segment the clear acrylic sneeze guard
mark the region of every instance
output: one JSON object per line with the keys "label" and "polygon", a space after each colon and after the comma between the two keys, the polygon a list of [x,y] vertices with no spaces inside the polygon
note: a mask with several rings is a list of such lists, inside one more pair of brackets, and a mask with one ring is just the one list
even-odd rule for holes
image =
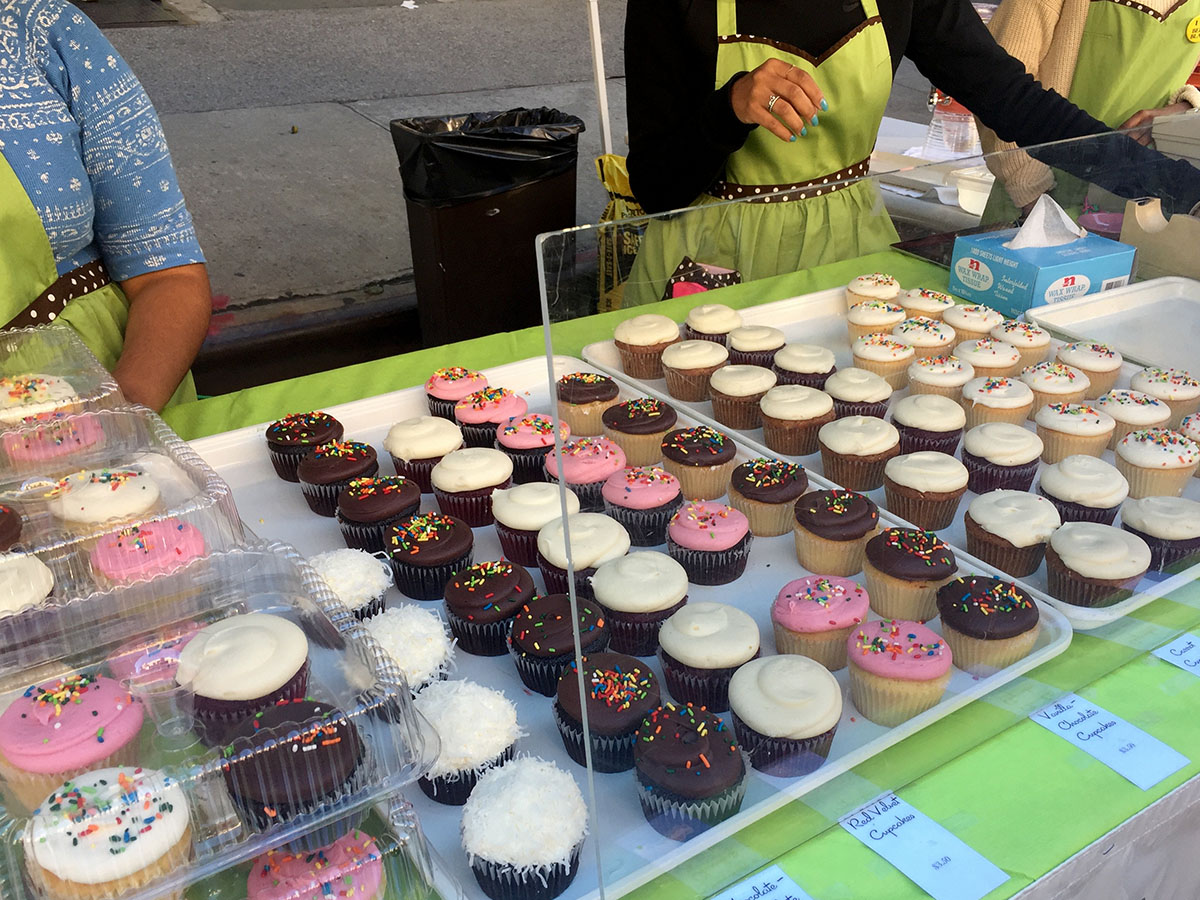
{"label": "clear acrylic sneeze guard", "polygon": [[[17,329],[5,332],[0,338],[0,378],[20,381],[31,376],[52,376],[65,380],[76,396],[59,407],[59,411],[72,412],[95,410],[125,405],[126,401],[111,374],[105,369],[73,330],[64,324]],[[18,425],[23,414],[19,405],[15,405],[0,416],[0,430]],[[40,404],[26,412],[53,415],[55,411]]]}

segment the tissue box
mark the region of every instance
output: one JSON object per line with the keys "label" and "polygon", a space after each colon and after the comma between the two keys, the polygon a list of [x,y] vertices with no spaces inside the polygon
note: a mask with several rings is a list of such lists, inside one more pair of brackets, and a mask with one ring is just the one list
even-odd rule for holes
{"label": "tissue box", "polygon": [[1017,233],[1017,228],[957,237],[953,247],[949,288],[950,293],[990,307],[1010,317],[1017,317],[1029,308],[1070,300],[1084,295],[1122,286],[1129,281],[1136,251],[1134,247],[1092,234],[1060,246],[1012,250],[1003,245]]}

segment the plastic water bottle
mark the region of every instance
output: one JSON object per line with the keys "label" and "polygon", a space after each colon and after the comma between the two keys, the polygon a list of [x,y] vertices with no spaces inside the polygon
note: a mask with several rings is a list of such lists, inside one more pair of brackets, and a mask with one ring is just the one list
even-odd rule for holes
{"label": "plastic water bottle", "polygon": [[[952,98],[933,87],[930,93],[928,105],[933,114],[922,152],[924,158],[932,160],[945,160],[980,155],[982,151],[974,118],[968,110]],[[996,4],[975,1],[972,5],[984,23],[989,22],[996,8]]]}

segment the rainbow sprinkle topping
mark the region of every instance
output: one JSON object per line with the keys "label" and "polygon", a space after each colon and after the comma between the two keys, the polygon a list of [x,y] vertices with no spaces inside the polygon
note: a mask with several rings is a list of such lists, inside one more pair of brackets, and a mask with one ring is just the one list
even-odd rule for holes
{"label": "rainbow sprinkle topping", "polygon": [[888,623],[880,622],[875,624],[879,627],[888,629],[886,634],[868,638],[865,630],[861,629],[856,634],[856,645],[861,655],[876,654],[886,654],[893,660],[904,657],[934,657],[943,655],[945,645],[940,641],[929,644],[922,644],[917,639],[917,635],[912,633],[902,634],[897,620],[892,620]]}

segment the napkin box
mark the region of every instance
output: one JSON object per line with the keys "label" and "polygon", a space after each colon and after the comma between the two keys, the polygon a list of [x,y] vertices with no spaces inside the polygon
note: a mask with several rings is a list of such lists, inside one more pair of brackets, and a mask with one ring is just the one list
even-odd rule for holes
{"label": "napkin box", "polygon": [[1134,247],[1089,233],[1081,238],[1059,246],[1013,249],[1004,246],[1017,232],[1017,228],[980,234],[958,236],[954,243],[950,272],[949,292],[975,303],[986,305],[1009,317],[1017,317],[1030,308],[1074,299],[1084,295],[1122,286],[1129,282],[1136,252]]}

